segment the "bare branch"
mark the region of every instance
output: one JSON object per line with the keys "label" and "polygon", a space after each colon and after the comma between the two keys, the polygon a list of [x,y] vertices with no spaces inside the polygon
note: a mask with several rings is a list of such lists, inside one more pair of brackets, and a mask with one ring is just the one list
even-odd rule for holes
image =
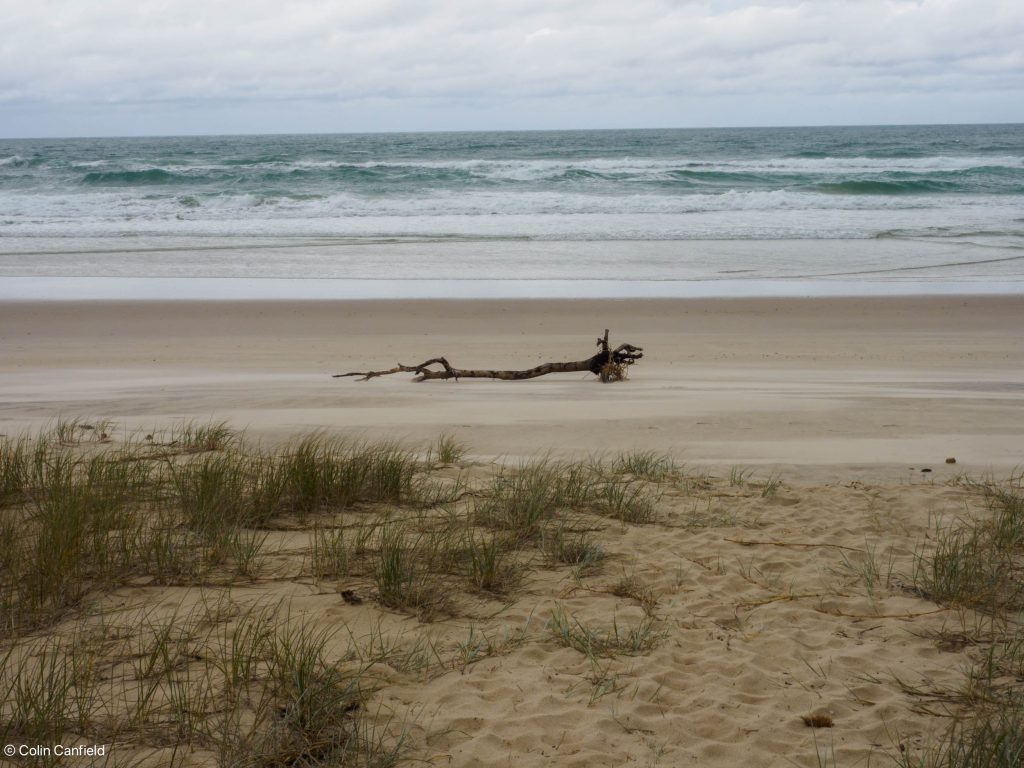
{"label": "bare branch", "polygon": [[604,336],[597,339],[597,344],[602,350],[586,360],[546,363],[529,369],[519,370],[467,369],[453,368],[444,357],[433,358],[415,366],[409,366],[399,363],[391,369],[378,371],[358,371],[333,375],[334,378],[357,377],[361,381],[402,372],[414,373],[414,381],[439,380],[467,378],[489,378],[501,380],[526,380],[553,373],[576,372],[588,371],[600,377],[603,382],[623,380],[626,376],[626,368],[643,357],[642,348],[626,343],[610,351],[608,341],[609,330],[605,329]]}

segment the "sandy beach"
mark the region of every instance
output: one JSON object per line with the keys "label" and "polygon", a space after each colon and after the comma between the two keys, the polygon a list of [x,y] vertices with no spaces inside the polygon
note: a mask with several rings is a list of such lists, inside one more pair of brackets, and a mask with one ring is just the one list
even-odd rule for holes
{"label": "sandy beach", "polygon": [[[373,693],[358,705],[382,743],[401,743],[401,758],[439,766],[801,765],[888,765],[933,745],[964,705],[965,673],[984,651],[991,614],[925,588],[919,571],[941,526],[987,517],[993,497],[976,480],[1003,481],[1024,464],[1024,297],[954,297],[607,301],[94,302],[0,303],[0,431],[10,438],[54,424],[59,416],[109,424],[115,447],[129,434],[157,434],[186,422],[224,422],[271,448],[310,432],[403,442],[423,457],[444,432],[465,446],[441,463],[434,447],[427,477],[464,490],[434,510],[403,501],[327,505],[297,517],[275,512],[260,539],[261,565],[167,579],[134,574],[89,595],[32,632],[76,638],[83,625],[108,632],[95,647],[102,680],[124,680],[122,644],[167,620],[182,628],[167,681],[184,670],[217,669],[215,648],[255,605],[286,605],[289,617],[335,630],[323,653],[349,665],[372,656]],[[397,516],[409,551],[477,525],[494,541],[512,534],[492,517],[503,475],[543,459],[591,462],[593,503],[554,501],[539,526],[508,544],[516,577],[483,587],[458,568],[431,563],[431,590],[450,595],[443,607],[389,600],[376,558]],[[627,341],[645,349],[626,382],[603,385],[588,374],[553,375],[525,382],[473,381],[413,383],[405,373],[362,382],[330,374],[416,363],[441,354],[464,368],[518,368],[588,357],[606,327],[614,344]],[[173,751],[164,734],[169,710],[155,703],[148,731],[107,729],[121,753],[148,765],[219,765],[216,741],[197,726],[184,753]],[[332,524],[345,532],[368,531],[368,550],[349,549],[342,571],[319,568],[314,544]],[[610,501],[615,488],[628,488],[643,505]],[[101,449],[85,432],[76,450]],[[565,553],[568,534],[587,557]],[[203,718],[222,711],[203,699]],[[173,462],[199,461],[166,449]],[[656,457],[645,467],[627,457]]]}
{"label": "sandy beach", "polygon": [[[0,430],[12,433],[64,415],[111,419],[130,428],[143,428],[181,418],[222,419],[255,435],[279,436],[315,428],[424,440],[450,430],[482,457],[517,457],[548,449],[560,454],[640,448],[670,451],[683,462],[815,466],[887,466],[900,476],[911,466],[943,470],[946,457],[957,457],[956,471],[1008,469],[1024,462],[1024,352],[1018,333],[1024,298],[1010,297],[572,301],[162,302],[7,303],[0,305]],[[597,386],[589,374],[550,376],[526,382],[463,381],[414,384],[405,374],[366,382],[331,378],[329,374],[413,364],[442,354],[462,368],[528,368],[543,362],[589,358],[603,328],[610,328],[613,343],[628,341],[645,349],[645,356],[622,386]]]}
{"label": "sandy beach", "polygon": [[670,2],[142,2],[6,2],[0,56],[0,768],[1024,768],[1024,1]]}

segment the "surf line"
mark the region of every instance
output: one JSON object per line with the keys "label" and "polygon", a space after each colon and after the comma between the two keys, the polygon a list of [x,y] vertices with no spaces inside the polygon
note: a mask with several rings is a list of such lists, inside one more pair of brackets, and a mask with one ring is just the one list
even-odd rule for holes
{"label": "surf line", "polygon": [[804,274],[794,277],[805,278],[811,278],[841,276],[851,276],[924,270],[964,266],[968,266],[1006,262],[1024,259],[1024,254],[992,259],[969,261],[964,261],[925,265],[854,271]]}

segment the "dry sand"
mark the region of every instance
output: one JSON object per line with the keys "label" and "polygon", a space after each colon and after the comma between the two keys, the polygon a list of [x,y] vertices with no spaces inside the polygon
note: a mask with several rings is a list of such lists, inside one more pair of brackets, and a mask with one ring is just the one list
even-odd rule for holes
{"label": "dry sand", "polygon": [[[425,442],[448,430],[470,446],[467,476],[485,477],[494,458],[649,449],[670,451],[703,481],[667,490],[654,524],[630,527],[595,519],[596,539],[610,556],[600,568],[576,578],[568,567],[533,569],[508,605],[482,596],[460,598],[458,615],[429,625],[383,610],[372,601],[348,606],[331,585],[284,577],[291,567],[280,557],[274,574],[237,593],[287,597],[295,610],[347,625],[359,637],[380,626],[409,642],[428,636],[449,666],[426,677],[393,672],[374,702],[413,722],[417,757],[442,766],[820,765],[817,750],[835,750],[840,765],[885,765],[899,744],[920,745],[947,724],[922,710],[933,705],[899,687],[896,678],[937,687],[959,685],[970,649],[937,643],[931,633],[967,629],[974,617],[945,609],[902,589],[930,524],[981,509],[979,496],[954,480],[959,473],[1006,475],[1024,460],[1024,345],[1019,343],[1024,297],[796,300],[254,303],[10,303],[0,306],[0,434],[40,425],[59,415],[110,418],[125,428],[152,427],[179,418],[222,419],[269,439],[317,428]],[[330,379],[330,373],[411,363],[441,354],[464,367],[527,367],[549,360],[586,358],[602,329],[646,349],[628,382],[604,386],[585,375],[552,376],[526,382],[459,381],[413,384],[403,375],[366,382]],[[653,614],[664,637],[651,651],[594,663],[554,641],[546,624],[556,606],[588,625],[634,627],[645,616],[637,599],[611,594],[624,576],[633,576],[658,598]],[[459,664],[470,628],[497,643],[525,628],[524,638],[473,664]],[[137,588],[120,595],[124,600],[182,600],[181,591]],[[813,713],[829,714],[836,727],[811,730],[800,718]],[[880,583],[864,582],[865,561],[880,566]],[[783,480],[774,493],[762,493],[771,472]],[[371,599],[372,585],[356,582],[348,587]]]}
{"label": "dry sand", "polygon": [[[429,440],[445,429],[469,443],[478,456],[521,456],[544,450],[579,452],[635,448],[671,450],[683,461],[718,464],[871,465],[941,468],[949,455],[971,470],[1007,469],[1024,462],[1024,344],[1020,344],[1024,297],[599,301],[535,301],[0,303],[0,433],[46,422],[58,415],[104,417],[141,428],[183,417],[224,419],[262,436],[320,427]],[[468,381],[413,384],[406,375],[364,382],[331,379],[328,374],[413,363],[442,354],[461,367],[530,367],[542,362],[590,357],[596,336],[607,326],[614,342],[625,340],[644,347],[646,356],[624,385],[598,386],[590,375],[558,375],[525,382]]]}

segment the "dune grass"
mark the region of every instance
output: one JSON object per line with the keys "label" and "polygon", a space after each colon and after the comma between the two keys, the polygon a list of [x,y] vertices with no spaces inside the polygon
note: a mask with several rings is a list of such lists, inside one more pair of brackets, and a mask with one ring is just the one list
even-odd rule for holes
{"label": "dune grass", "polygon": [[623,626],[614,618],[611,626],[598,628],[586,624],[574,616],[567,615],[563,607],[558,604],[553,611],[548,625],[552,638],[562,645],[575,649],[589,658],[641,655],[655,648],[666,636],[653,617],[646,615],[635,626]]}
{"label": "dune grass", "polygon": [[615,459],[612,466],[614,471],[621,474],[628,474],[638,478],[657,483],[663,482],[672,478],[679,473],[680,469],[670,455],[654,451],[635,451],[622,454]]}
{"label": "dune grass", "polygon": [[574,528],[571,521],[563,519],[545,528],[541,536],[540,549],[552,563],[570,565],[577,578],[589,571],[596,569],[606,559],[606,554],[588,529],[578,530]]}
{"label": "dune grass", "polygon": [[[311,621],[291,617],[278,606],[251,607],[236,620],[224,624],[205,609],[159,616],[141,613],[104,633],[90,645],[88,641],[41,640],[21,649],[20,664],[4,664],[0,683],[0,735],[6,743],[58,744],[74,734],[89,735],[106,743],[154,740],[207,751],[217,756],[217,765],[275,766],[286,765],[394,765],[402,751],[402,734],[389,740],[377,732],[362,708],[376,684],[369,674],[370,664],[353,661],[352,648],[342,645],[340,655],[333,650],[337,633],[316,627]],[[97,666],[99,647],[120,644],[133,663]],[[109,719],[115,707],[122,711],[116,724]]]}
{"label": "dune grass", "polygon": [[1024,633],[1018,616],[1024,605],[1024,489],[1019,474],[1005,483],[986,482],[974,485],[986,498],[988,515],[957,521],[948,526],[936,525],[928,548],[919,550],[915,558],[912,589],[935,602],[975,612],[987,620],[978,622],[973,662],[967,669],[961,689],[938,694],[950,702],[965,702],[967,706],[953,710],[954,721],[941,739],[917,753],[904,752],[897,761],[902,768],[1009,768],[1024,763]]}
{"label": "dune grass", "polygon": [[20,500],[28,482],[31,460],[31,453],[28,439],[23,436],[12,440],[5,439],[0,442],[0,508]]}
{"label": "dune grass", "polygon": [[[626,525],[653,520],[660,495],[659,480],[670,480],[676,466],[664,455],[636,453],[605,460],[528,462],[469,485],[451,472],[469,448],[448,434],[422,452],[392,442],[348,441],[317,432],[271,449],[250,442],[223,423],[183,423],[143,435],[118,433],[109,421],[60,420],[42,433],[0,439],[0,736],[9,742],[57,743],[83,739],[125,746],[128,756],[166,747],[203,754],[220,766],[340,765],[390,766],[408,752],[408,722],[367,708],[383,669],[426,675],[467,669],[481,659],[512,651],[526,641],[526,629],[496,634],[470,621],[467,636],[451,645],[420,638],[409,644],[379,630],[375,637],[356,638],[344,629],[290,613],[287,599],[271,604],[233,601],[232,589],[248,590],[298,561],[300,573],[285,571],[285,581],[311,576],[316,589],[341,596],[338,605],[367,603],[426,622],[458,614],[461,600],[476,605],[510,605],[533,569],[568,569],[574,581],[599,570],[607,556],[598,539],[605,517]],[[636,626],[595,629],[564,619],[566,641],[599,656],[639,654],[654,644],[659,633],[649,616]],[[139,591],[203,596],[176,608],[109,598]]]}
{"label": "dune grass", "polygon": [[[348,441],[314,433],[271,452],[250,444],[223,423],[182,423],[165,432],[123,436],[113,445],[107,435],[115,429],[105,421],[100,429],[79,420],[59,420],[49,431],[0,440],[0,564],[4,566],[0,592],[0,634],[17,634],[55,621],[94,592],[145,577],[159,584],[195,584],[210,579],[253,578],[260,572],[268,530],[312,519],[310,567],[318,579],[346,574],[355,562],[366,562],[385,604],[421,611],[420,601],[402,593],[430,590],[420,573],[435,569],[437,561],[451,561],[439,570],[462,574],[477,589],[501,594],[514,587],[524,571],[513,550],[538,545],[550,560],[584,570],[601,561],[600,547],[585,536],[568,536],[562,516],[580,510],[630,523],[644,523],[653,519],[660,492],[650,479],[664,478],[676,470],[669,457],[652,453],[627,453],[611,461],[558,462],[546,459],[503,470],[473,495],[457,544],[451,531],[441,546],[436,532],[403,530],[406,542],[399,547],[396,524],[374,533],[353,525],[349,542],[340,530],[330,534],[316,522],[321,516],[381,507],[447,511],[464,491],[460,481],[441,482],[430,477],[431,461],[420,462],[413,451],[397,444]],[[450,463],[467,449],[446,434],[428,454]],[[477,525],[494,531],[484,536],[471,530]]]}
{"label": "dune grass", "polygon": [[[639,461],[635,453],[613,461],[611,466],[595,460],[584,462],[560,462],[547,459],[530,462],[500,472],[474,507],[473,519],[476,524],[508,531],[525,541],[537,541],[546,523],[567,510],[584,510],[617,519],[626,524],[643,524],[653,521],[661,491],[656,485],[634,476],[628,468],[631,462]],[[646,456],[643,467],[655,460]]]}
{"label": "dune grass", "polygon": [[450,501],[459,487],[434,483],[411,451],[392,443],[367,443],[330,439],[316,433],[271,453],[249,445],[223,425],[181,425],[159,439],[139,440],[133,436],[116,445],[83,443],[79,421],[61,421],[50,431],[0,441],[0,577],[0,634],[16,633],[46,624],[80,603],[86,595],[146,575],[163,584],[192,583],[208,578],[214,569],[226,568],[228,576],[252,577],[259,572],[267,530],[290,518],[300,519],[367,505],[434,506]]}
{"label": "dune grass", "polygon": [[466,528],[464,543],[466,576],[475,588],[498,595],[509,594],[520,582],[524,572],[524,566],[516,560],[514,550],[515,542],[498,533],[481,533],[471,527]]}
{"label": "dune grass", "polygon": [[[570,462],[546,458],[502,468],[469,483],[456,465],[468,449],[447,434],[421,452],[392,442],[344,440],[317,433],[271,448],[251,444],[223,424],[186,424],[147,436],[119,435],[109,423],[70,420],[39,434],[0,439],[0,735],[9,741],[53,742],[83,738],[150,749],[175,743],[208,754],[215,765],[395,765],[408,750],[408,723],[366,708],[378,684],[396,671],[424,676],[467,670],[479,660],[520,647],[526,632],[503,636],[479,628],[477,616],[498,615],[545,578],[571,589],[622,597],[639,618],[591,625],[556,604],[541,639],[582,652],[592,663],[594,701],[620,686],[608,660],[651,653],[667,636],[658,615],[660,595],[634,573],[608,578],[617,558],[607,550],[611,536],[632,527],[673,519],[661,495],[692,487],[669,456],[647,451]],[[906,768],[1019,765],[1024,703],[1024,642],[1014,618],[1024,606],[1024,511],[1020,480],[974,486],[988,502],[987,514],[935,528],[914,561],[909,587],[917,595],[988,618],[986,632],[973,639],[972,663],[950,710],[956,715],[946,737],[921,752],[903,752],[895,761]],[[335,610],[360,611],[370,602],[384,617],[409,624],[468,617],[463,636],[407,641],[379,629],[373,637],[354,638],[341,623],[329,630],[306,615],[291,615],[287,599],[273,604],[235,603],[229,594],[280,580],[335,599]],[[211,595],[187,610],[157,605],[112,609],[108,597],[156,588]],[[863,557],[846,557],[845,570],[863,580],[869,595],[899,589],[899,581],[866,543]],[[761,486],[737,468],[727,482],[750,497],[768,498],[780,485],[773,475]],[[711,517],[737,514],[709,503],[707,519],[688,527],[708,531]]]}
{"label": "dune grass", "polygon": [[897,765],[901,768],[1017,768],[1024,763],[1024,720],[1020,715],[1020,706],[1000,710],[987,709],[976,717],[969,719],[956,719],[945,737],[935,744],[918,751],[907,750],[897,758]]}
{"label": "dune grass", "polygon": [[403,522],[387,522],[381,527],[378,546],[373,565],[373,577],[377,587],[380,602],[387,607],[409,611],[423,618],[429,618],[444,612],[448,602],[448,594],[441,586],[437,578],[424,561],[430,541],[412,531]]}
{"label": "dune grass", "polygon": [[987,500],[989,515],[981,519],[958,521],[947,527],[938,522],[932,535],[935,543],[927,552],[918,554],[913,575],[914,585],[922,594],[941,603],[974,607],[984,612],[995,613],[1024,608],[1024,580],[1020,576],[1021,555],[1024,544],[1024,492],[1021,487],[1021,477],[1015,477],[1006,485],[989,482],[979,485]]}
{"label": "dune grass", "polygon": [[466,443],[457,440],[455,436],[449,433],[443,433],[428,451],[428,464],[452,465],[460,462],[467,453],[468,447]]}

